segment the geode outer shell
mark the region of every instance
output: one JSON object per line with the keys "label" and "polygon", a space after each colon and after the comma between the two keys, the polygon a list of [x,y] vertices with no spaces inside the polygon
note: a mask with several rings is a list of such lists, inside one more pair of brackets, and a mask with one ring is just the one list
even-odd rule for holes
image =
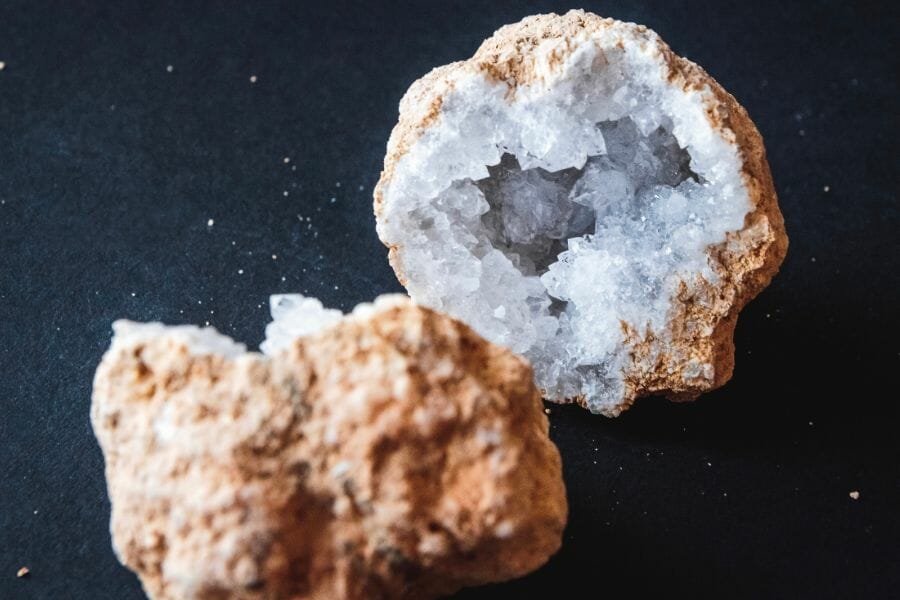
{"label": "geode outer shell", "polygon": [[[186,341],[179,328],[164,331],[161,325],[117,324],[117,334],[146,326],[156,333],[116,337],[96,372],[91,419],[105,457],[114,548],[121,562],[139,574],[146,593],[157,599],[218,598],[430,598],[467,586],[514,578],[540,566],[559,547],[567,512],[559,452],[548,437],[548,422],[528,364],[505,349],[486,342],[462,323],[405,301],[378,304],[373,314],[351,316],[269,358],[236,350],[212,355]],[[218,335],[202,330],[208,340]]]}
{"label": "geode outer shell", "polygon": [[[752,204],[742,230],[729,233],[725,242],[707,248],[710,256],[717,259],[718,282],[694,286],[682,285],[668,323],[672,352],[654,351],[654,333],[641,333],[631,324],[622,322],[623,338],[631,362],[623,370],[627,390],[619,405],[598,411],[614,417],[640,396],[662,394],[673,400],[692,400],[701,393],[719,387],[730,379],[734,364],[733,333],[739,311],[770,282],[786,254],[788,243],[761,137],[744,108],[699,66],[677,55],[647,27],[603,18],[581,11],[572,11],[562,16],[552,14],[529,17],[516,24],[503,27],[483,43],[471,59],[436,68],[412,85],[400,103],[400,118],[389,139],[382,175],[373,195],[376,219],[383,220],[386,197],[396,166],[428,129],[440,122],[445,95],[452,91],[456,75],[475,72],[508,86],[508,100],[514,103],[517,88],[539,83],[544,75],[538,66],[537,47],[547,40],[564,40],[549,58],[550,69],[563,64],[567,53],[575,50],[587,34],[601,33],[618,36],[618,44],[637,44],[653,55],[668,72],[668,85],[702,94],[707,121],[724,141],[737,147],[742,164],[742,178]],[[401,284],[407,285],[402,244],[392,243],[388,244],[390,262]],[[692,362],[714,366],[714,375],[707,379],[684,374],[685,364]],[[557,401],[575,401],[584,404],[583,398],[548,398]],[[547,68],[548,59],[544,58],[541,68]]]}

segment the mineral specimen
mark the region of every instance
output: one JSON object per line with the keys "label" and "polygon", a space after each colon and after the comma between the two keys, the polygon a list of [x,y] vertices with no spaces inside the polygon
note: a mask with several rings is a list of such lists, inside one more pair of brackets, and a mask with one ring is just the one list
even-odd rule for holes
{"label": "mineral specimen", "polygon": [[243,346],[212,330],[117,321],[114,338],[96,373],[91,419],[106,460],[113,543],[119,559],[138,574],[147,593],[156,599],[428,598],[471,585],[517,577],[541,565],[559,547],[567,513],[559,454],[548,437],[548,425],[528,363],[505,349],[488,343],[463,324],[398,297],[384,297],[346,317],[299,296],[273,296],[273,323],[264,347],[272,356],[246,352]]}
{"label": "mineral specimen", "polygon": [[375,200],[379,236],[388,247],[392,267],[415,300],[458,317],[492,341],[507,346],[532,360],[538,385],[550,400],[577,400],[592,411],[616,416],[639,396],[660,393],[675,399],[690,399],[729,380],[734,364],[733,332],[738,313],[772,278],[786,253],[787,241],[761,138],[744,109],[700,67],[676,55],[650,29],[573,10],[565,15],[540,15],[500,29],[470,59],[438,68],[413,84],[400,103],[400,119],[391,136]]}

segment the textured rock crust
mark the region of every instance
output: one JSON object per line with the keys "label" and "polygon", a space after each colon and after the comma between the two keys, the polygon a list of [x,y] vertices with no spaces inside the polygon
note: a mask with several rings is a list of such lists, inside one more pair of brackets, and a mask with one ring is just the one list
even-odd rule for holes
{"label": "textured rock crust", "polygon": [[182,337],[168,334],[115,341],[96,372],[91,419],[106,459],[107,482],[112,503],[111,534],[119,560],[139,574],[147,594],[156,599],[219,598],[427,598],[449,593],[461,587],[518,577],[543,564],[559,547],[567,513],[559,453],[548,437],[548,425],[528,364],[508,351],[488,343],[457,321],[405,301],[396,301],[370,314],[351,317],[290,347],[270,360],[256,353],[227,358],[190,349]]}
{"label": "textured rock crust", "polygon": [[[453,88],[453,79],[456,73],[475,70],[509,87],[508,98],[514,102],[517,88],[541,81],[546,62],[539,63],[536,49],[545,39],[563,40],[549,61],[550,67],[562,65],[567,52],[573,52],[586,37],[603,32],[620,36],[619,44],[639,44],[654,53],[667,70],[669,84],[684,90],[702,92],[708,121],[725,141],[737,146],[743,163],[742,174],[752,205],[741,231],[730,234],[726,242],[709,248],[721,279],[717,284],[684,285],[671,314],[670,327],[679,360],[653,351],[653,335],[639,336],[634,324],[622,323],[633,364],[624,370],[628,390],[624,404],[607,414],[617,415],[638,397],[661,393],[673,400],[692,400],[703,392],[721,386],[731,378],[734,365],[733,333],[740,310],[772,280],[787,252],[788,241],[760,134],[741,105],[698,65],[678,56],[649,28],[574,10],[562,16],[551,14],[528,17],[516,24],[505,26],[484,42],[471,59],[439,67],[413,84],[400,103],[400,118],[391,135],[381,177],[373,195],[376,217],[382,214],[385,188],[389,185],[397,162],[406,154],[421,135],[440,118],[443,95]],[[715,366],[713,379],[684,376],[685,356]],[[406,284],[399,247],[390,246],[389,259],[400,282]],[[655,356],[652,367],[646,367],[646,357]]]}

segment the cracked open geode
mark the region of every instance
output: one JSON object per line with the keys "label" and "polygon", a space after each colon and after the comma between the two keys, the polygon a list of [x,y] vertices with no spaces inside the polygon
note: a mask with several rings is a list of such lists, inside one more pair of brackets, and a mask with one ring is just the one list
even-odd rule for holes
{"label": "cracked open geode", "polygon": [[375,200],[378,234],[388,248],[392,266],[414,300],[462,319],[487,338],[526,356],[533,364],[537,383],[551,401],[577,401],[592,411],[616,416],[638,396],[661,393],[673,399],[691,399],[728,381],[734,366],[733,332],[739,310],[769,282],[786,254],[787,240],[760,135],[742,107],[697,65],[677,56],[648,28],[573,10],[565,15],[538,15],[498,30],[469,60],[437,68],[412,85],[400,104],[400,119],[391,136]]}

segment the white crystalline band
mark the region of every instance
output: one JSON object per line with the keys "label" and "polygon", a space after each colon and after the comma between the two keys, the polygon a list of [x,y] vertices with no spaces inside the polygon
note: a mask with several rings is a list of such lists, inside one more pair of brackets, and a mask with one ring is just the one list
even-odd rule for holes
{"label": "white crystalline band", "polygon": [[[686,91],[668,84],[664,59],[647,44],[616,44],[618,32],[605,32],[582,42],[561,67],[531,85],[519,86],[511,97],[506,83],[491,82],[481,72],[461,71],[442,100],[440,116],[400,159],[384,193],[384,211],[378,223],[381,240],[397,247],[399,262],[413,300],[460,317],[487,338],[525,355],[534,365],[538,385],[554,400],[584,396],[590,409],[600,412],[614,411],[625,395],[623,368],[626,363],[623,323],[641,334],[665,335],[675,293],[682,282],[692,286],[699,277],[716,282],[707,248],[725,240],[728,232],[742,229],[750,204],[736,147],[710,126],[703,103],[710,90]],[[705,376],[712,366],[697,366]]]}
{"label": "white crystalline band", "polygon": [[246,346],[219,332],[214,328],[210,327],[202,328],[191,325],[170,326],[157,322],[142,323],[125,320],[118,320],[113,323],[112,350],[122,347],[134,346],[139,343],[165,336],[184,346],[193,354],[199,355],[214,354],[229,358],[234,358],[246,353]]}
{"label": "white crystalline band", "polygon": [[[318,299],[296,294],[277,294],[270,297],[270,311],[273,320],[266,327],[266,339],[260,344],[260,349],[266,356],[272,356],[286,349],[296,339],[314,334],[336,324],[344,319],[367,319],[382,311],[409,301],[408,297],[398,294],[383,294],[370,303],[359,303],[348,316],[336,309],[326,309]],[[218,355],[228,358],[236,358],[247,353],[246,346],[219,332],[213,327],[202,328],[190,325],[169,326],[158,322],[142,323],[119,319],[113,325],[112,349],[125,348],[159,337],[167,337],[177,344],[183,345],[194,355]]]}

